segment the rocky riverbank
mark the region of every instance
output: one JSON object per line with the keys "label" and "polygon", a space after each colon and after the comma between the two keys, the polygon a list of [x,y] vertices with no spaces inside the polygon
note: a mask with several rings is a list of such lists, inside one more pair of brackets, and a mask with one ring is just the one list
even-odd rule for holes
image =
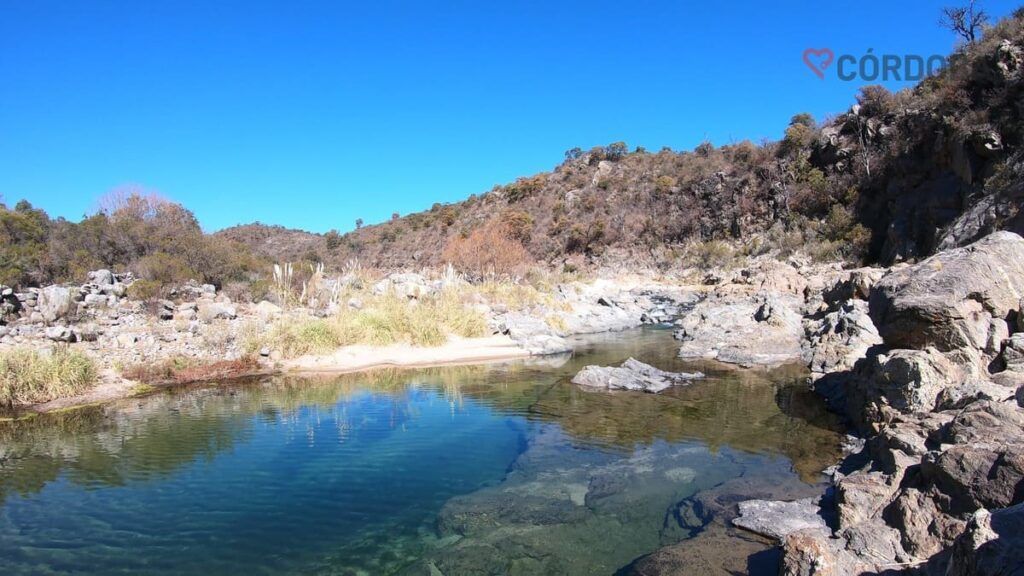
{"label": "rocky riverbank", "polygon": [[[733,524],[773,538],[782,548],[781,573],[787,575],[880,573],[951,574],[1004,574],[1008,566],[1024,566],[1019,527],[1024,521],[1024,327],[1021,323],[1024,289],[1024,238],[1000,231],[966,247],[944,251],[919,263],[886,269],[828,270],[773,266],[759,273],[749,269],[722,282],[680,322],[681,356],[713,358],[742,366],[765,365],[800,359],[812,369],[814,387],[867,441],[830,471],[833,487],[820,498],[791,501],[753,501],[739,506],[740,517]],[[638,574],[668,574],[679,567],[668,550],[657,561],[639,562]],[[687,544],[685,557],[692,561],[695,548]]]}
{"label": "rocky riverbank", "polygon": [[[213,286],[188,283],[171,292],[166,299],[140,301],[132,298],[130,288],[135,278],[100,270],[90,273],[88,282],[79,286],[51,286],[19,292],[0,286],[0,353],[18,348],[46,351],[56,345],[83,352],[95,361],[100,376],[98,384],[83,394],[22,407],[44,411],[119,398],[161,384],[281,372],[346,372],[385,366],[407,367],[502,360],[521,357],[571,352],[568,336],[630,328],[646,323],[670,321],[699,297],[694,289],[635,280],[559,283],[550,294],[534,293],[534,301],[509,305],[503,297],[485,294],[460,279],[435,280],[416,273],[393,273],[363,288],[343,304],[339,302],[340,284],[321,289],[334,297],[308,299],[304,305],[283,306],[266,300],[256,303],[236,302]],[[481,315],[486,326],[482,337],[449,336],[447,342],[434,346],[415,346],[407,343],[346,345],[329,351],[290,357],[284,347],[255,338],[278,325],[298,324],[360,312],[367,298],[390,298],[411,309],[449,292],[455,294],[467,314]],[[177,364],[187,368],[169,375]]]}

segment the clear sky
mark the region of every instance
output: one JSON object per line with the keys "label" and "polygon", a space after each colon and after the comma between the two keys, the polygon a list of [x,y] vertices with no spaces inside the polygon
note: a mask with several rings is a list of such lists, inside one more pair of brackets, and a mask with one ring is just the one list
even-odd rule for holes
{"label": "clear sky", "polygon": [[[745,139],[778,138],[792,114],[806,110],[819,117],[847,109],[860,82],[841,82],[833,72],[821,81],[801,62],[803,49],[829,47],[837,54],[946,54],[955,38],[936,24],[941,3],[900,1],[740,2],[471,1],[423,2],[103,1],[0,0],[0,193],[8,204],[24,197],[54,215],[76,220],[94,209],[96,198],[115,187],[135,183],[191,207],[207,231],[256,220],[317,231],[351,229],[357,216],[370,223],[488,190],[494,185],[554,167],[567,149],[624,140],[632,147],[690,149],[707,138],[718,145]],[[989,1],[983,4],[995,17],[1009,14],[1019,2]]]}

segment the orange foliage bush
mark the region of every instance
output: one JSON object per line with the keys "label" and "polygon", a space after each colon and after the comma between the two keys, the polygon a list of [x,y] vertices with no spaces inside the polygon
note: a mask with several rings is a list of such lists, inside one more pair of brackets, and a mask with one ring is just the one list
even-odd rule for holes
{"label": "orange foliage bush", "polygon": [[518,276],[523,274],[532,261],[528,252],[520,241],[512,237],[507,226],[496,220],[492,220],[475,229],[466,237],[458,236],[452,237],[447,243],[442,253],[442,259],[464,274],[477,279],[489,276]]}

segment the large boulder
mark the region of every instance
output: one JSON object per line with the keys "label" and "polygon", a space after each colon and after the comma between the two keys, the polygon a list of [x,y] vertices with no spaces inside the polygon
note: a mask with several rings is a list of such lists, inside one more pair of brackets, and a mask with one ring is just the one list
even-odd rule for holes
{"label": "large boulder", "polygon": [[863,358],[873,346],[882,342],[868,314],[868,306],[865,300],[850,299],[837,306],[835,310],[828,312],[820,321],[812,322],[808,327],[803,356],[812,372],[825,373],[851,369],[859,359]]}
{"label": "large boulder", "polygon": [[972,404],[959,413],[949,425],[942,430],[941,441],[951,447],[941,452],[929,452],[922,461],[921,471],[924,481],[949,497],[949,512],[954,513],[968,513],[980,508],[995,508],[1024,503],[1024,417],[1015,402],[980,401]]}
{"label": "large boulder", "polygon": [[225,319],[229,320],[237,317],[237,313],[235,307],[229,304],[214,302],[201,302],[198,306],[198,315],[201,320],[208,322],[217,319]]}
{"label": "large boulder", "polygon": [[1024,332],[1019,332],[1014,334],[1003,343],[1002,359],[1006,369],[1018,372],[1024,372]]}
{"label": "large boulder", "polygon": [[638,361],[630,357],[619,367],[586,366],[572,379],[572,383],[586,387],[611,390],[627,390],[657,393],[675,385],[684,384],[694,379],[703,378],[703,374],[699,372],[693,373],[682,373],[668,372]]}
{"label": "large boulder", "polygon": [[88,272],[88,278],[89,282],[101,287],[115,284],[115,279],[113,274],[110,270],[104,269]]}
{"label": "large boulder", "polygon": [[706,358],[743,366],[774,365],[797,361],[801,358],[801,343],[804,333],[800,314],[795,311],[799,304],[792,297],[770,296],[745,296],[727,295],[706,300],[695,306],[693,310],[679,321],[680,328],[674,336],[683,342],[679,352],[680,357],[688,359]]}
{"label": "large boulder", "polygon": [[918,414],[930,412],[936,405],[943,390],[959,384],[962,378],[961,372],[955,364],[933,349],[924,350],[895,350],[887,354],[876,356],[868,361],[873,363],[871,374],[867,382],[868,389],[866,393],[868,402],[879,401],[902,413],[914,413]]}
{"label": "large boulder", "polygon": [[870,289],[884,276],[884,270],[879,268],[859,268],[851,271],[835,281],[823,290],[823,297],[825,302],[831,305],[838,304],[850,300],[867,300],[870,295]]}
{"label": "large boulder", "polygon": [[963,350],[980,351],[990,358],[999,352],[999,344],[1009,335],[1008,322],[1013,322],[1019,312],[1024,291],[1024,239],[1012,232],[1001,231],[992,234],[968,246],[939,253],[915,265],[902,268],[887,275],[871,289],[870,314],[885,344],[893,348],[921,349],[930,346],[944,352]]}
{"label": "large boulder", "polygon": [[401,299],[418,299],[429,295],[440,289],[441,283],[429,281],[420,274],[412,273],[393,273],[373,286],[373,293],[379,295],[391,293]]}
{"label": "large boulder", "polygon": [[46,338],[56,342],[70,342],[74,341],[74,334],[71,329],[65,326],[54,326],[50,327],[47,327],[44,332]]}
{"label": "large boulder", "polygon": [[41,314],[44,321],[48,322],[52,322],[65,317],[71,312],[74,302],[72,293],[69,288],[60,286],[49,286],[40,290],[38,300],[37,311]]}

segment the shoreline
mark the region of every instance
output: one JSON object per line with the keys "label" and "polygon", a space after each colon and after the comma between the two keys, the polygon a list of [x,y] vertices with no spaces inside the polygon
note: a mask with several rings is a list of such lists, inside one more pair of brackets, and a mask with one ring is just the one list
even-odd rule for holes
{"label": "shoreline", "polygon": [[220,375],[179,382],[150,383],[126,379],[111,369],[104,370],[98,384],[86,393],[39,403],[15,406],[11,412],[11,419],[32,415],[43,414],[107,403],[148,394],[156,390],[178,386],[274,375],[349,374],[390,367],[408,369],[442,366],[483,364],[528,358],[532,356],[529,351],[519,346],[509,336],[496,335],[476,338],[453,338],[443,345],[435,347],[350,345],[324,355],[308,355],[271,364],[262,361],[255,369],[226,376]]}

